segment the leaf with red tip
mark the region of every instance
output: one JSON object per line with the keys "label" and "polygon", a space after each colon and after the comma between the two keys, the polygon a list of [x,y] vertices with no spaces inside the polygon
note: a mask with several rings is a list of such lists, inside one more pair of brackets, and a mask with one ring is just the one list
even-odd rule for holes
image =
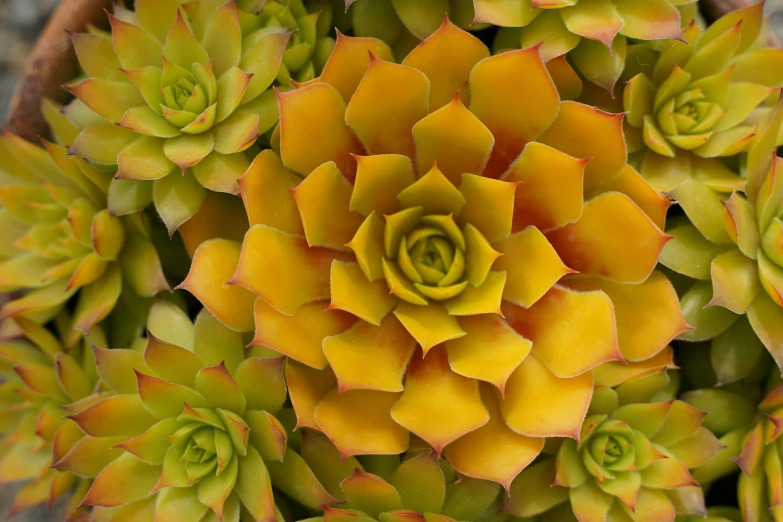
{"label": "leaf with red tip", "polygon": [[488,423],[474,431],[463,436],[445,448],[445,455],[456,471],[464,475],[500,483],[508,492],[514,478],[536,458],[544,447],[544,439],[527,437],[517,434],[508,427],[501,412],[499,400],[494,391],[486,385],[481,385],[481,395],[483,403],[490,413],[490,419]]}
{"label": "leaf with red tip", "polygon": [[593,389],[593,377],[591,371],[572,378],[560,378],[551,373],[543,362],[531,353],[511,376],[506,386],[505,397],[501,404],[504,418],[511,429],[520,434],[535,437],[547,437],[558,436],[578,439],[581,426],[588,409]]}
{"label": "leaf with red tip", "polygon": [[173,418],[168,418],[154,424],[141,434],[116,446],[134,455],[141,460],[150,464],[154,464],[163,465],[166,453],[171,446],[168,437],[173,434],[182,426],[181,422]]}
{"label": "leaf with red tip", "polygon": [[148,376],[137,371],[138,392],[147,410],[160,419],[178,416],[186,403],[192,407],[208,407],[208,402],[203,396],[194,390],[181,385],[169,383],[165,381]]}
{"label": "leaf with red tip", "polygon": [[269,476],[266,466],[257,451],[252,446],[248,448],[247,455],[239,458],[237,482],[234,489],[239,497],[245,509],[257,520],[270,521],[275,520],[273,494]]}
{"label": "leaf with red tip", "polygon": [[526,309],[510,304],[503,306],[504,314],[511,326],[518,332],[533,343],[533,352],[556,376],[566,378],[580,375],[604,362],[623,360],[618,342],[613,303],[609,297],[602,291],[577,292],[556,285],[532,306]]}
{"label": "leaf with red tip", "polygon": [[316,83],[293,91],[278,94],[280,110],[280,148],[282,160],[286,167],[305,177],[321,164],[333,160],[340,171],[351,181],[355,176],[356,164],[350,154],[363,154],[363,148],[351,130],[344,121],[346,106],[339,93],[329,83]]}
{"label": "leaf with red tip", "polygon": [[475,37],[457,27],[446,16],[441,27],[427,38],[406,56],[401,64],[421,70],[430,79],[430,111],[434,111],[445,105],[454,98],[455,94],[459,92],[467,85],[470,73],[478,62],[490,56],[489,51],[483,43]]}
{"label": "leaf with red tip", "polygon": [[477,382],[457,374],[450,369],[446,350],[442,348],[435,348],[422,359],[414,358],[407,372],[404,394],[392,409],[392,418],[429,443],[438,453],[442,452],[444,447],[461,436],[482,426],[488,422],[489,415],[481,400]]}
{"label": "leaf with red tip", "polygon": [[321,74],[321,81],[332,85],[341,95],[346,103],[351,99],[367,70],[370,63],[370,54],[382,60],[393,62],[393,56],[387,44],[374,38],[348,37],[338,31],[335,46]]}
{"label": "leaf with red tip", "polygon": [[367,390],[353,390],[340,394],[337,389],[333,389],[318,402],[315,409],[314,418],[319,429],[324,432],[337,447],[343,459],[354,455],[377,454],[397,454],[407,450],[409,435],[406,429],[395,422],[390,413],[394,404],[400,397],[400,393],[395,393]]}
{"label": "leaf with red tip", "polygon": [[139,396],[134,394],[111,396],[84,410],[70,417],[83,429],[86,434],[95,437],[132,437],[141,434],[155,422],[155,417],[147,411]]}
{"label": "leaf with red tip", "polygon": [[160,476],[161,467],[147,464],[130,454],[124,454],[105,467],[98,476],[83,500],[82,504],[91,506],[114,507],[143,498],[149,494]]}
{"label": "leaf with red tip", "polygon": [[87,105],[90,109],[101,117],[113,123],[119,122],[128,109],[147,104],[135,86],[129,83],[112,81],[96,78],[88,78],[73,86],[66,89]]}
{"label": "leaf with red tip", "polygon": [[291,359],[286,362],[285,377],[293,408],[296,414],[297,422],[296,428],[307,427],[321,431],[315,419],[315,409],[320,400],[331,390],[336,387],[337,381],[331,369],[317,370],[296,362]]}
{"label": "leaf with red tip", "polygon": [[126,349],[107,349],[94,346],[93,348],[98,370],[102,380],[111,388],[119,393],[125,393],[129,394],[137,392],[137,382],[134,370],[144,373],[150,372],[144,361],[142,353]]}
{"label": "leaf with red tip", "polygon": [[236,382],[226,369],[225,365],[222,363],[218,365],[201,369],[196,376],[195,388],[200,394],[206,398],[208,403],[211,408],[222,408],[227,409],[239,414],[245,413],[246,401]]}

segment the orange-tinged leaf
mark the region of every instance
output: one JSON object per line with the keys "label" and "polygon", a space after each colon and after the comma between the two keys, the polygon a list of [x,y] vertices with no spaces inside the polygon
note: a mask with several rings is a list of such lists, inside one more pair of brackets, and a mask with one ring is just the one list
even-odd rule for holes
{"label": "orange-tinged leaf", "polygon": [[226,284],[234,275],[241,253],[241,243],[226,239],[211,239],[201,244],[195,252],[187,277],[177,288],[189,291],[217,318],[226,326],[237,331],[248,331],[254,329],[253,310],[256,295],[241,287]]}
{"label": "orange-tinged leaf", "polygon": [[574,158],[558,150],[536,142],[528,144],[501,178],[505,181],[517,183],[514,205],[514,212],[512,230],[517,232],[532,224],[544,232],[577,221],[582,214],[583,206],[583,178],[588,160]]}
{"label": "orange-tinged leaf", "polygon": [[360,320],[343,333],[323,339],[323,352],[336,376],[340,393],[357,389],[365,389],[392,392],[403,392],[402,378],[417,343],[394,316],[387,316],[377,327]]}
{"label": "orange-tinged leaf", "polygon": [[694,486],[699,485],[693,478],[685,465],[675,458],[663,458],[655,461],[641,471],[642,481],[643,486],[650,488],[673,489],[686,486]]}
{"label": "orange-tinged leaf", "polygon": [[345,245],[349,242],[363,221],[362,216],[349,210],[352,187],[337,168],[336,164],[330,161],[322,164],[314,169],[299,185],[291,190],[297,205],[308,244],[312,247],[326,247],[338,250],[346,250]]}
{"label": "orange-tinged leaf", "polygon": [[488,423],[489,415],[481,400],[477,381],[466,378],[453,372],[449,366],[446,349],[438,348],[420,359],[414,356],[407,373],[404,393],[392,409],[392,417],[400,424],[427,442],[440,454],[447,445],[460,437]]}
{"label": "orange-tinged leaf", "polygon": [[465,199],[465,203],[460,214],[460,223],[465,224],[469,223],[478,229],[489,242],[506,237],[511,233],[514,207],[515,192],[518,184],[514,182],[500,181],[471,174],[463,174],[459,190]]}
{"label": "orange-tinged leaf", "polygon": [[577,102],[567,101],[561,103],[560,113],[550,127],[540,136],[539,141],[577,158],[590,159],[584,173],[584,185],[588,188],[603,184],[618,176],[626,164],[627,150],[622,128],[623,114],[612,114]]}
{"label": "orange-tinged leaf", "polygon": [[580,291],[601,290],[609,296],[614,306],[618,335],[619,346],[624,358],[629,361],[644,361],[659,353],[671,340],[688,328],[681,311],[678,298],[674,288],[663,273],[655,270],[646,281],[638,285],[621,283],[604,278],[589,276],[574,276],[565,282],[566,286]]}
{"label": "orange-tinged leaf", "polygon": [[127,110],[133,107],[145,105],[146,103],[137,88],[129,83],[112,81],[96,78],[87,78],[79,83],[65,88],[101,117],[113,123],[119,122]]}
{"label": "orange-tinged leaf", "polygon": [[250,345],[270,348],[295,360],[317,369],[325,368],[328,362],[322,351],[322,343],[324,338],[342,333],[357,320],[354,316],[339,310],[327,309],[329,303],[322,301],[304,304],[291,316],[280,313],[262,299],[257,299],[255,305],[255,314],[256,334]]}
{"label": "orange-tinged leaf", "polygon": [[511,326],[518,332],[533,343],[533,353],[558,377],[574,377],[582,374],[604,362],[623,360],[618,343],[614,309],[611,299],[601,291],[578,292],[559,286],[555,286],[528,309],[509,304],[503,307],[504,314]]}
{"label": "orange-tinged leaf", "polygon": [[529,226],[519,232],[493,243],[492,247],[503,255],[495,261],[493,268],[506,271],[506,282],[503,292],[503,299],[523,307],[530,307],[542,297],[563,276],[572,272],[560,259],[557,253],[543,234],[535,226]]}
{"label": "orange-tinged leaf", "polygon": [[320,81],[330,84],[340,93],[346,103],[351,99],[361,82],[370,64],[370,53],[381,60],[393,61],[392,51],[383,41],[374,38],[356,37],[347,37],[338,31],[335,46],[321,73]]}
{"label": "orange-tinged leaf", "polygon": [[148,411],[160,419],[179,416],[186,404],[192,407],[209,407],[206,399],[200,394],[194,390],[177,384],[170,383],[148,376],[137,371],[137,375],[139,395]]}
{"label": "orange-tinged leaf", "polygon": [[350,504],[376,518],[383,512],[399,510],[403,508],[401,496],[394,487],[380,477],[357,468],[352,475],[342,481],[339,486],[345,493]]}
{"label": "orange-tinged leaf", "polygon": [[[386,215],[387,228],[384,232],[385,246],[388,257],[394,257],[397,251],[397,246],[401,236],[413,228],[418,222],[422,212],[426,214],[458,215],[465,202],[465,198],[456,187],[440,169],[436,162],[426,173],[420,175],[418,180],[401,191],[397,196],[399,203],[406,210],[390,215]],[[393,241],[387,241],[386,237],[391,233],[399,236]],[[390,222],[400,218],[400,225]],[[399,227],[405,227],[404,231]]]}
{"label": "orange-tinged leaf", "polygon": [[428,353],[430,349],[445,341],[456,339],[465,335],[456,318],[448,313],[441,303],[434,302],[424,306],[415,305],[405,302],[400,302],[394,310],[394,314],[422,348],[424,355]]}
{"label": "orange-tinged leaf", "polygon": [[593,386],[593,377],[590,371],[573,378],[560,378],[553,374],[534,354],[530,354],[511,376],[507,384],[504,398],[501,402],[501,408],[506,422],[512,430],[520,434],[533,437],[570,437],[578,440],[583,422],[592,396]]}
{"label": "orange-tinged leaf", "polygon": [[319,426],[315,419],[315,409],[320,400],[331,390],[337,386],[337,381],[331,369],[317,370],[289,359],[286,363],[285,376],[292,405],[297,417],[297,428],[306,427],[320,430]]}
{"label": "orange-tinged leaf", "polygon": [[[532,343],[517,333],[499,316],[488,314],[477,315],[459,318],[460,327],[466,332],[466,336],[445,342],[451,369],[455,372],[468,378],[482,380],[495,385],[502,394],[509,377],[529,353]],[[486,349],[489,345],[493,349]]]}
{"label": "orange-tinged leaf", "polygon": [[[708,306],[722,306],[738,314],[743,314],[753,303],[765,284],[764,272],[765,262],[769,263],[761,252],[758,253],[759,257],[758,261],[748,258],[739,249],[732,249],[718,255],[711,262],[710,269],[713,292],[713,296]],[[774,286],[771,294],[775,296]]]}
{"label": "orange-tinged leaf", "polygon": [[672,237],[663,233],[637,205],[625,195],[613,192],[600,195],[585,204],[582,216],[577,222],[549,233],[547,237],[567,266],[582,273],[605,276],[622,282],[639,283],[645,280],[653,270],[663,246]]}
{"label": "orange-tinged leaf", "polygon": [[230,374],[223,363],[217,365],[201,369],[196,376],[196,384],[195,388],[207,401],[210,408],[221,408],[226,409],[241,415],[245,411],[246,403],[245,397],[236,382]]}
{"label": "orange-tinged leaf", "polygon": [[481,174],[490,156],[495,139],[489,129],[473,114],[462,103],[459,96],[455,96],[451,101],[418,121],[412,129],[416,152],[416,166],[419,176],[428,171],[436,165],[454,185],[459,185],[463,173]]}
{"label": "orange-tinged leaf", "polygon": [[301,178],[285,168],[277,154],[270,150],[266,150],[258,154],[244,175],[238,180],[243,201],[250,225],[264,224],[294,234],[300,234],[304,232],[295,201],[290,191],[301,182]]}
{"label": "orange-tinged leaf", "polygon": [[396,422],[389,413],[401,394],[370,390],[356,390],[340,393],[335,388],[321,399],[315,410],[315,419],[320,430],[324,432],[337,447],[343,459],[355,455],[400,454],[408,448],[409,436],[407,429]]}
{"label": "orange-tinged leaf", "polygon": [[490,414],[490,419],[485,425],[455,441],[446,448],[445,455],[449,462],[459,473],[472,477],[488,480],[499,483],[508,491],[514,478],[538,456],[544,445],[544,439],[527,437],[517,434],[508,427],[503,417],[495,391],[485,385],[481,386],[481,394],[483,402]]}
{"label": "orange-tinged leaf", "polygon": [[496,177],[503,173],[516,159],[528,142],[533,141],[553,123],[560,107],[560,98],[556,88],[539,53],[538,46],[506,52],[481,61],[472,70],[470,76],[470,109],[489,129],[495,138],[495,145],[486,171],[488,176]]}
{"label": "orange-tinged leaf", "polygon": [[427,115],[429,106],[429,82],[425,75],[418,70],[379,59],[371,55],[369,68],[349,102],[346,110],[345,121],[352,128],[369,154],[401,154],[413,159],[415,151],[411,131],[415,123]]}
{"label": "orange-tinged leaf", "polygon": [[111,462],[123,454],[122,450],[113,447],[123,441],[125,437],[113,438],[97,438],[86,436],[76,441],[67,453],[59,460],[53,463],[54,469],[70,471],[81,477],[91,478],[95,477]]}
{"label": "orange-tinged leaf", "polygon": [[[193,351],[157,338],[153,332],[149,330],[147,345],[143,354],[145,365],[151,370],[151,374],[163,380],[192,388],[194,386],[196,373],[204,366],[204,362]],[[139,368],[138,371],[144,373],[143,369]]]}
{"label": "orange-tinged leaf", "polygon": [[143,498],[149,494],[160,477],[162,467],[144,463],[132,454],[126,453],[107,465],[98,476],[83,500],[81,504],[91,506],[112,507],[119,506]]}
{"label": "orange-tinged leaf", "polygon": [[193,216],[180,226],[179,231],[189,255],[192,257],[200,244],[210,239],[217,238],[222,238],[241,242],[249,227],[248,222],[248,217],[242,205],[242,201],[232,195],[219,193],[210,191],[199,209]]}
{"label": "orange-tinged leaf", "polygon": [[[277,310],[288,315],[294,315],[301,305],[330,297],[329,278],[331,262],[336,259],[349,257],[329,249],[308,246],[306,239],[265,225],[255,225],[246,234],[237,268],[232,283],[237,284],[259,295]],[[275,256],[269,256],[267,252],[275,252]]]}
{"label": "orange-tinged leaf", "polygon": [[445,105],[467,85],[470,73],[477,63],[490,55],[489,51],[479,39],[460,29],[445,17],[442,26],[408,54],[401,64],[421,70],[430,79],[430,111],[434,111]]}
{"label": "orange-tinged leaf", "polygon": [[146,410],[139,396],[134,394],[122,394],[109,397],[82,411],[70,416],[82,429],[86,434],[95,437],[133,437],[140,434],[156,422],[156,418]]}
{"label": "orange-tinged leaf", "polygon": [[350,202],[350,210],[354,211],[366,216],[375,211],[377,216],[390,215],[401,209],[396,196],[414,182],[415,178],[410,157],[397,154],[383,154],[368,156],[357,156],[357,171]]}
{"label": "orange-tinged leaf", "polygon": [[630,165],[626,165],[618,176],[602,186],[586,191],[585,198],[591,199],[601,193],[615,191],[622,193],[632,199],[650,218],[662,231],[665,226],[667,210],[672,204],[669,198],[649,185],[641,175]]}
{"label": "orange-tinged leaf", "polygon": [[382,320],[392,311],[398,301],[394,296],[389,293],[387,284],[381,280],[370,282],[365,276],[358,263],[345,263],[338,261],[333,261],[331,268],[330,276],[331,296],[330,309],[336,309],[348,312],[376,326],[380,325]]}
{"label": "orange-tinged leaf", "polygon": [[280,112],[280,149],[282,160],[286,167],[303,176],[307,176],[320,165],[329,161],[334,161],[338,169],[351,181],[355,177],[356,163],[351,154],[364,154],[363,148],[351,129],[344,121],[346,106],[339,93],[328,83],[315,83],[287,93],[278,93]]}

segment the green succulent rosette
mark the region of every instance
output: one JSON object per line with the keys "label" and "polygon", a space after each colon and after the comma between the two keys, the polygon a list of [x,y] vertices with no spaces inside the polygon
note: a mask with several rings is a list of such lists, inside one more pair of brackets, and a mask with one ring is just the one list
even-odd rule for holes
{"label": "green succulent rosette", "polygon": [[[502,511],[521,517],[538,516],[542,522],[573,520],[584,521],[673,522],[678,515],[704,514],[706,510],[702,491],[690,471],[708,461],[721,447],[716,437],[701,424],[706,413],[682,401],[671,399],[658,402],[626,404],[618,407],[616,401],[607,401],[605,396],[597,395],[591,406],[591,414],[587,417],[578,440],[567,439],[547,458],[543,458],[522,472],[512,485],[509,497],[504,500]],[[669,392],[665,391],[660,397],[666,397]]]}
{"label": "green succulent rosette", "polygon": [[[110,16],[111,35],[97,31],[73,35],[73,44],[86,77],[66,87],[79,101],[66,112],[84,129],[71,146],[70,152],[117,171],[115,183],[124,182],[124,192],[143,192],[149,195],[171,234],[200,208],[209,190],[237,194],[239,190],[236,180],[245,172],[252,158],[249,149],[259,136],[273,127],[278,117],[275,95],[269,88],[278,76],[292,29],[280,25],[280,18],[268,18],[270,24],[247,33],[242,31],[240,12],[234,1],[200,0],[184,3],[177,0],[137,0],[134,12],[119,8]],[[136,210],[149,204],[149,199],[138,199]],[[307,32],[304,26],[298,31],[303,35]]]}
{"label": "green succulent rosette", "polygon": [[[9,133],[0,138],[0,292],[24,290],[25,294],[5,304],[0,311],[0,320],[11,317],[25,317],[44,323],[53,317],[75,296],[72,329],[85,334],[110,314],[122,295],[125,302],[139,301],[169,287],[163,272],[160,259],[151,238],[151,225],[143,214],[128,208],[130,202],[145,196],[126,186],[124,181],[111,183],[112,175],[102,172],[81,158],[68,155],[66,147],[45,141],[45,150]],[[55,136],[67,135],[68,127],[54,122]],[[72,346],[79,336],[69,335],[65,345]],[[51,104],[47,104],[46,113],[57,112]]]}
{"label": "green succulent rosette", "polygon": [[768,32],[763,13],[764,1],[725,15],[703,32],[693,24],[684,30],[684,41],[673,41],[659,53],[651,48],[635,49],[629,67],[638,73],[629,80],[623,94],[623,102],[627,115],[626,133],[632,158],[642,175],[657,189],[670,192],[687,180],[697,179],[720,191],[742,190],[744,181],[728,167],[726,161],[746,150],[758,131],[758,125],[770,110],[778,87],[783,86],[783,68],[773,65],[783,60],[783,49],[766,48]]}
{"label": "green succulent rosette", "polygon": [[280,28],[294,30],[288,43],[277,78],[278,85],[284,88],[292,88],[292,81],[301,82],[310,81],[320,74],[335,43],[335,39],[330,36],[332,29],[332,9],[325,9],[317,2],[303,2],[303,0],[279,0],[259,1],[252,0],[238,3],[238,17],[243,34],[252,35],[257,39]]}
{"label": "green succulent rosette", "polygon": [[680,334],[679,339],[692,342],[712,341],[711,361],[719,383],[734,382],[750,374],[768,350],[779,366],[783,366],[783,230],[783,190],[781,180],[782,165],[780,159],[773,155],[783,121],[783,102],[779,102],[759,125],[746,155],[743,184],[745,191],[723,192],[705,180],[688,179],[669,193],[686,214],[669,221],[666,231],[674,237],[663,249],[660,259],[661,263],[684,278],[681,284],[681,305],[687,322],[695,328]]}
{"label": "green succulent rosette", "polygon": [[302,437],[301,454],[332,495],[342,502],[337,506],[325,507],[325,515],[302,522],[454,522],[458,521],[489,522],[500,522],[508,518],[498,512],[504,494],[501,485],[489,481],[460,476],[445,459],[441,459],[424,443],[415,444],[403,455],[382,455],[344,458],[326,437],[314,431],[306,430]]}
{"label": "green succulent rosette", "polygon": [[[75,520],[81,512],[80,501],[90,485],[89,474],[60,470],[58,463],[71,457],[72,451],[83,435],[75,423],[67,418],[68,412],[64,407],[72,402],[71,412],[84,406],[95,389],[98,379],[91,344],[105,346],[107,341],[98,327],[85,340],[69,349],[52,332],[25,318],[15,318],[0,323],[0,421],[0,483],[25,482],[14,498],[10,508],[9,517],[23,510],[42,503],[50,504],[62,497],[70,497],[66,502],[66,520]],[[108,456],[112,458],[117,451],[107,446],[91,448],[89,457],[94,462],[100,462]],[[60,338],[68,332],[59,331]]]}
{"label": "green succulent rosette", "polygon": [[287,429],[294,412],[283,407],[286,397],[282,358],[245,357],[243,337],[222,325],[204,309],[192,324],[180,307],[160,300],[150,310],[148,341],[128,350],[96,348],[95,357],[101,381],[107,391],[99,395],[91,406],[69,417],[87,434],[83,439],[99,445],[109,441],[121,453],[101,470],[82,500],[83,506],[93,506],[96,520],[114,522],[131,520],[193,522],[283,521],[284,500],[273,489],[273,485],[296,502],[314,511],[336,502],[315,477],[311,469],[296,451],[297,443]]}

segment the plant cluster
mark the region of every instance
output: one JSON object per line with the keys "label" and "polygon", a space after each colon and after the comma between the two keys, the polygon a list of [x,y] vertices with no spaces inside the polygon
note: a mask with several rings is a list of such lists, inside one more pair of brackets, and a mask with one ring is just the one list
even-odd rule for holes
{"label": "plant cluster", "polygon": [[783,162],[775,153],[783,141],[783,50],[771,47],[762,1],[707,24],[691,0],[136,0],[132,9],[118,3],[103,26],[70,36],[82,73],[63,87],[72,95],[64,106],[47,99],[42,108],[52,135],[39,146],[6,131],[0,139],[0,290],[9,296],[0,312],[0,482],[24,481],[10,513],[65,497],[69,522],[783,522]]}

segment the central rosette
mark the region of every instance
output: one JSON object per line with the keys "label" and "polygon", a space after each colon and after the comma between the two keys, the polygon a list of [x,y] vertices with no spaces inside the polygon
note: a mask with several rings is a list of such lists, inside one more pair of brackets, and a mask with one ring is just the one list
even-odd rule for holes
{"label": "central rosette", "polygon": [[711,101],[700,87],[693,87],[671,98],[661,105],[656,115],[657,124],[669,142],[681,149],[692,150],[704,144],[709,138],[717,122],[726,112],[719,104]]}
{"label": "central rosette", "polygon": [[585,466],[590,473],[601,481],[607,478],[613,478],[616,473],[634,471],[635,451],[632,444],[633,430],[623,423],[618,421],[608,421],[597,429],[595,433],[590,439],[588,443],[589,450],[582,453]]}
{"label": "central rosette", "polygon": [[229,422],[225,422],[220,418],[228,413],[219,409],[217,413],[208,409],[187,407],[177,420],[184,423],[169,439],[175,455],[187,474],[189,484],[195,483],[209,476],[219,477],[225,473],[224,479],[229,482],[235,481],[238,469],[238,453],[241,457],[247,454],[247,437],[243,435],[249,431],[247,424],[238,416],[232,415]]}
{"label": "central rosette", "polygon": [[218,85],[210,63],[205,64],[197,63],[193,64],[190,71],[164,59],[164,66],[162,71],[160,91],[162,95],[161,105],[162,115],[167,121],[187,134],[197,134],[207,131],[214,125],[217,112],[217,95]]}
{"label": "central rosette", "polygon": [[[465,237],[453,219],[452,215],[433,215],[422,216],[418,224],[406,234],[401,230],[397,230],[394,225],[387,225],[385,232],[385,241],[388,245],[387,256],[396,261],[397,265],[418,292],[427,298],[439,301],[454,297],[463,291],[468,283],[465,279],[466,268]],[[386,262],[385,273],[391,290],[394,284],[394,275]],[[414,304],[421,304],[421,297],[401,294],[401,298]],[[393,248],[396,237],[399,237],[397,249]],[[412,214],[420,213],[417,207]]]}

